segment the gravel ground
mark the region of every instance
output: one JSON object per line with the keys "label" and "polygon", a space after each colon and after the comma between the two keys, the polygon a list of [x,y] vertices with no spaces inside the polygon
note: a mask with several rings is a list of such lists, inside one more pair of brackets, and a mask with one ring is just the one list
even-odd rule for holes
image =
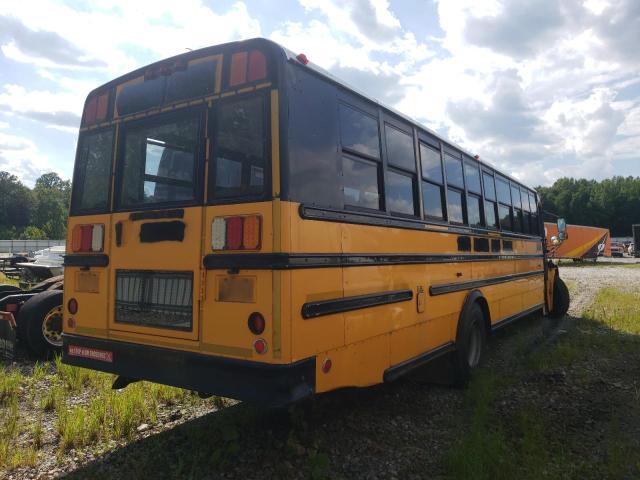
{"label": "gravel ground", "polygon": [[571,289],[572,293],[571,302],[569,310],[569,314],[577,317],[581,316],[584,311],[591,303],[595,295],[601,288],[613,286],[628,291],[640,287],[640,268],[635,267],[605,266],[572,266],[570,267],[560,267],[560,274],[561,278],[568,281],[573,284]]}
{"label": "gravel ground", "polygon": [[[95,455],[96,448],[70,454],[68,460],[52,468],[48,462],[33,468],[14,471],[9,478],[51,478],[66,474],[70,478],[231,478],[447,478],[446,455],[459,440],[465,429],[465,393],[440,382],[442,363],[409,378],[365,389],[348,389],[323,395],[289,411],[271,411],[257,410],[245,404],[237,404],[218,411],[188,412],[178,405],[173,408],[181,413],[177,419],[170,410],[161,414],[168,421],[138,435],[131,443],[112,445]],[[491,339],[485,364],[489,371],[508,372],[520,352],[529,352],[555,341],[589,305],[598,289],[608,285],[626,289],[640,286],[640,268],[605,266],[561,267],[561,277],[570,283],[572,299],[569,315],[560,323],[532,317],[502,330]],[[580,398],[586,394],[564,385],[568,373],[562,371],[549,376],[532,376],[508,391],[498,400],[505,415],[522,403],[541,402],[541,408],[557,410],[567,395]],[[580,426],[582,418],[575,417],[575,424]]]}

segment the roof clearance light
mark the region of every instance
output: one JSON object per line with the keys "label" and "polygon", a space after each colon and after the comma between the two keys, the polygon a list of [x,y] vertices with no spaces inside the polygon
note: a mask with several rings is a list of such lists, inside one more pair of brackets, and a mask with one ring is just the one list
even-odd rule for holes
{"label": "roof clearance light", "polygon": [[232,55],[231,58],[231,63],[229,81],[229,86],[233,87],[247,82],[247,64],[248,52],[240,52]]}
{"label": "roof clearance light", "polygon": [[109,92],[103,94],[98,97],[97,102],[96,121],[103,121],[107,118],[108,110]]}
{"label": "roof clearance light", "polygon": [[97,110],[97,97],[92,97],[87,103],[85,109],[85,114],[84,121],[85,125],[93,124],[96,122]]}
{"label": "roof clearance light", "polygon": [[310,62],[309,61],[307,57],[304,53],[301,53],[297,55],[296,59],[301,63],[305,65],[306,65]]}
{"label": "roof clearance light", "polygon": [[248,76],[248,81],[251,82],[265,78],[267,75],[267,68],[265,55],[261,52],[257,50],[252,50],[249,55]]}

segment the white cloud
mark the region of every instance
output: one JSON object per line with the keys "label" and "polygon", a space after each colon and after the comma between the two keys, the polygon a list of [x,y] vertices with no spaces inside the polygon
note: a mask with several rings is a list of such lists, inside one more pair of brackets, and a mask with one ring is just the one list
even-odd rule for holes
{"label": "white cloud", "polygon": [[[440,33],[410,30],[403,23],[408,6],[394,0],[299,0],[305,16],[294,18],[274,7],[275,29],[266,33],[246,2],[238,1],[227,7],[207,6],[203,0],[182,0],[178,8],[173,0],[93,0],[87,9],[76,9],[63,0],[35,0],[28,2],[13,2],[0,16],[0,62],[21,62],[21,69],[33,69],[33,79],[0,85],[0,111],[44,123],[52,135],[64,135],[65,143],[77,125],[86,93],[100,84],[147,63],[191,49],[264,34],[296,52],[304,52],[313,61],[366,92],[447,135],[462,146],[530,184],[549,183],[562,175],[600,177],[617,173],[614,167],[620,159],[640,164],[640,92],[637,75],[640,59],[640,17],[636,0],[565,0],[504,1],[500,0],[436,0]],[[36,152],[25,143],[21,159],[33,158],[37,169],[47,164],[46,152]],[[6,121],[1,131],[25,140],[25,133],[18,135]],[[21,168],[14,152],[13,165]]]}
{"label": "white cloud", "polygon": [[55,171],[31,139],[19,136],[7,134],[0,132],[0,170],[7,171],[17,176],[26,183],[31,186],[34,184],[37,177],[46,172]]}

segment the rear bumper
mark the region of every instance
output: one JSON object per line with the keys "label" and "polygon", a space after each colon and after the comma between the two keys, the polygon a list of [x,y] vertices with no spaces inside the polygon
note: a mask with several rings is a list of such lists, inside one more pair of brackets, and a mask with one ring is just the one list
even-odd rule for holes
{"label": "rear bumper", "polygon": [[[296,402],[313,394],[315,390],[315,357],[290,364],[273,364],[231,359],[188,352],[111,340],[107,340],[75,335],[63,334],[63,363],[120,375],[131,379],[144,380],[227,397],[273,407]],[[112,353],[101,360],[69,354],[69,345],[77,347],[94,349]]]}

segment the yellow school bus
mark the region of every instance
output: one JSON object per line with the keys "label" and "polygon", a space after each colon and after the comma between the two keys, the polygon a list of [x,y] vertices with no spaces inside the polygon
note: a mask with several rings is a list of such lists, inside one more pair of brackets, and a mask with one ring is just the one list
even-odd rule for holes
{"label": "yellow school bus", "polygon": [[63,362],[116,374],[115,388],[141,379],[269,405],[280,405],[342,387],[371,385],[391,380],[439,355],[450,355],[457,381],[463,382],[480,361],[487,333],[534,312],[562,316],[569,302],[556,268],[546,261],[539,197],[532,190],[403,115],[358,92],[298,55],[262,38],[193,51],[146,66],[91,91],[84,108],[75,164],[65,263]]}

